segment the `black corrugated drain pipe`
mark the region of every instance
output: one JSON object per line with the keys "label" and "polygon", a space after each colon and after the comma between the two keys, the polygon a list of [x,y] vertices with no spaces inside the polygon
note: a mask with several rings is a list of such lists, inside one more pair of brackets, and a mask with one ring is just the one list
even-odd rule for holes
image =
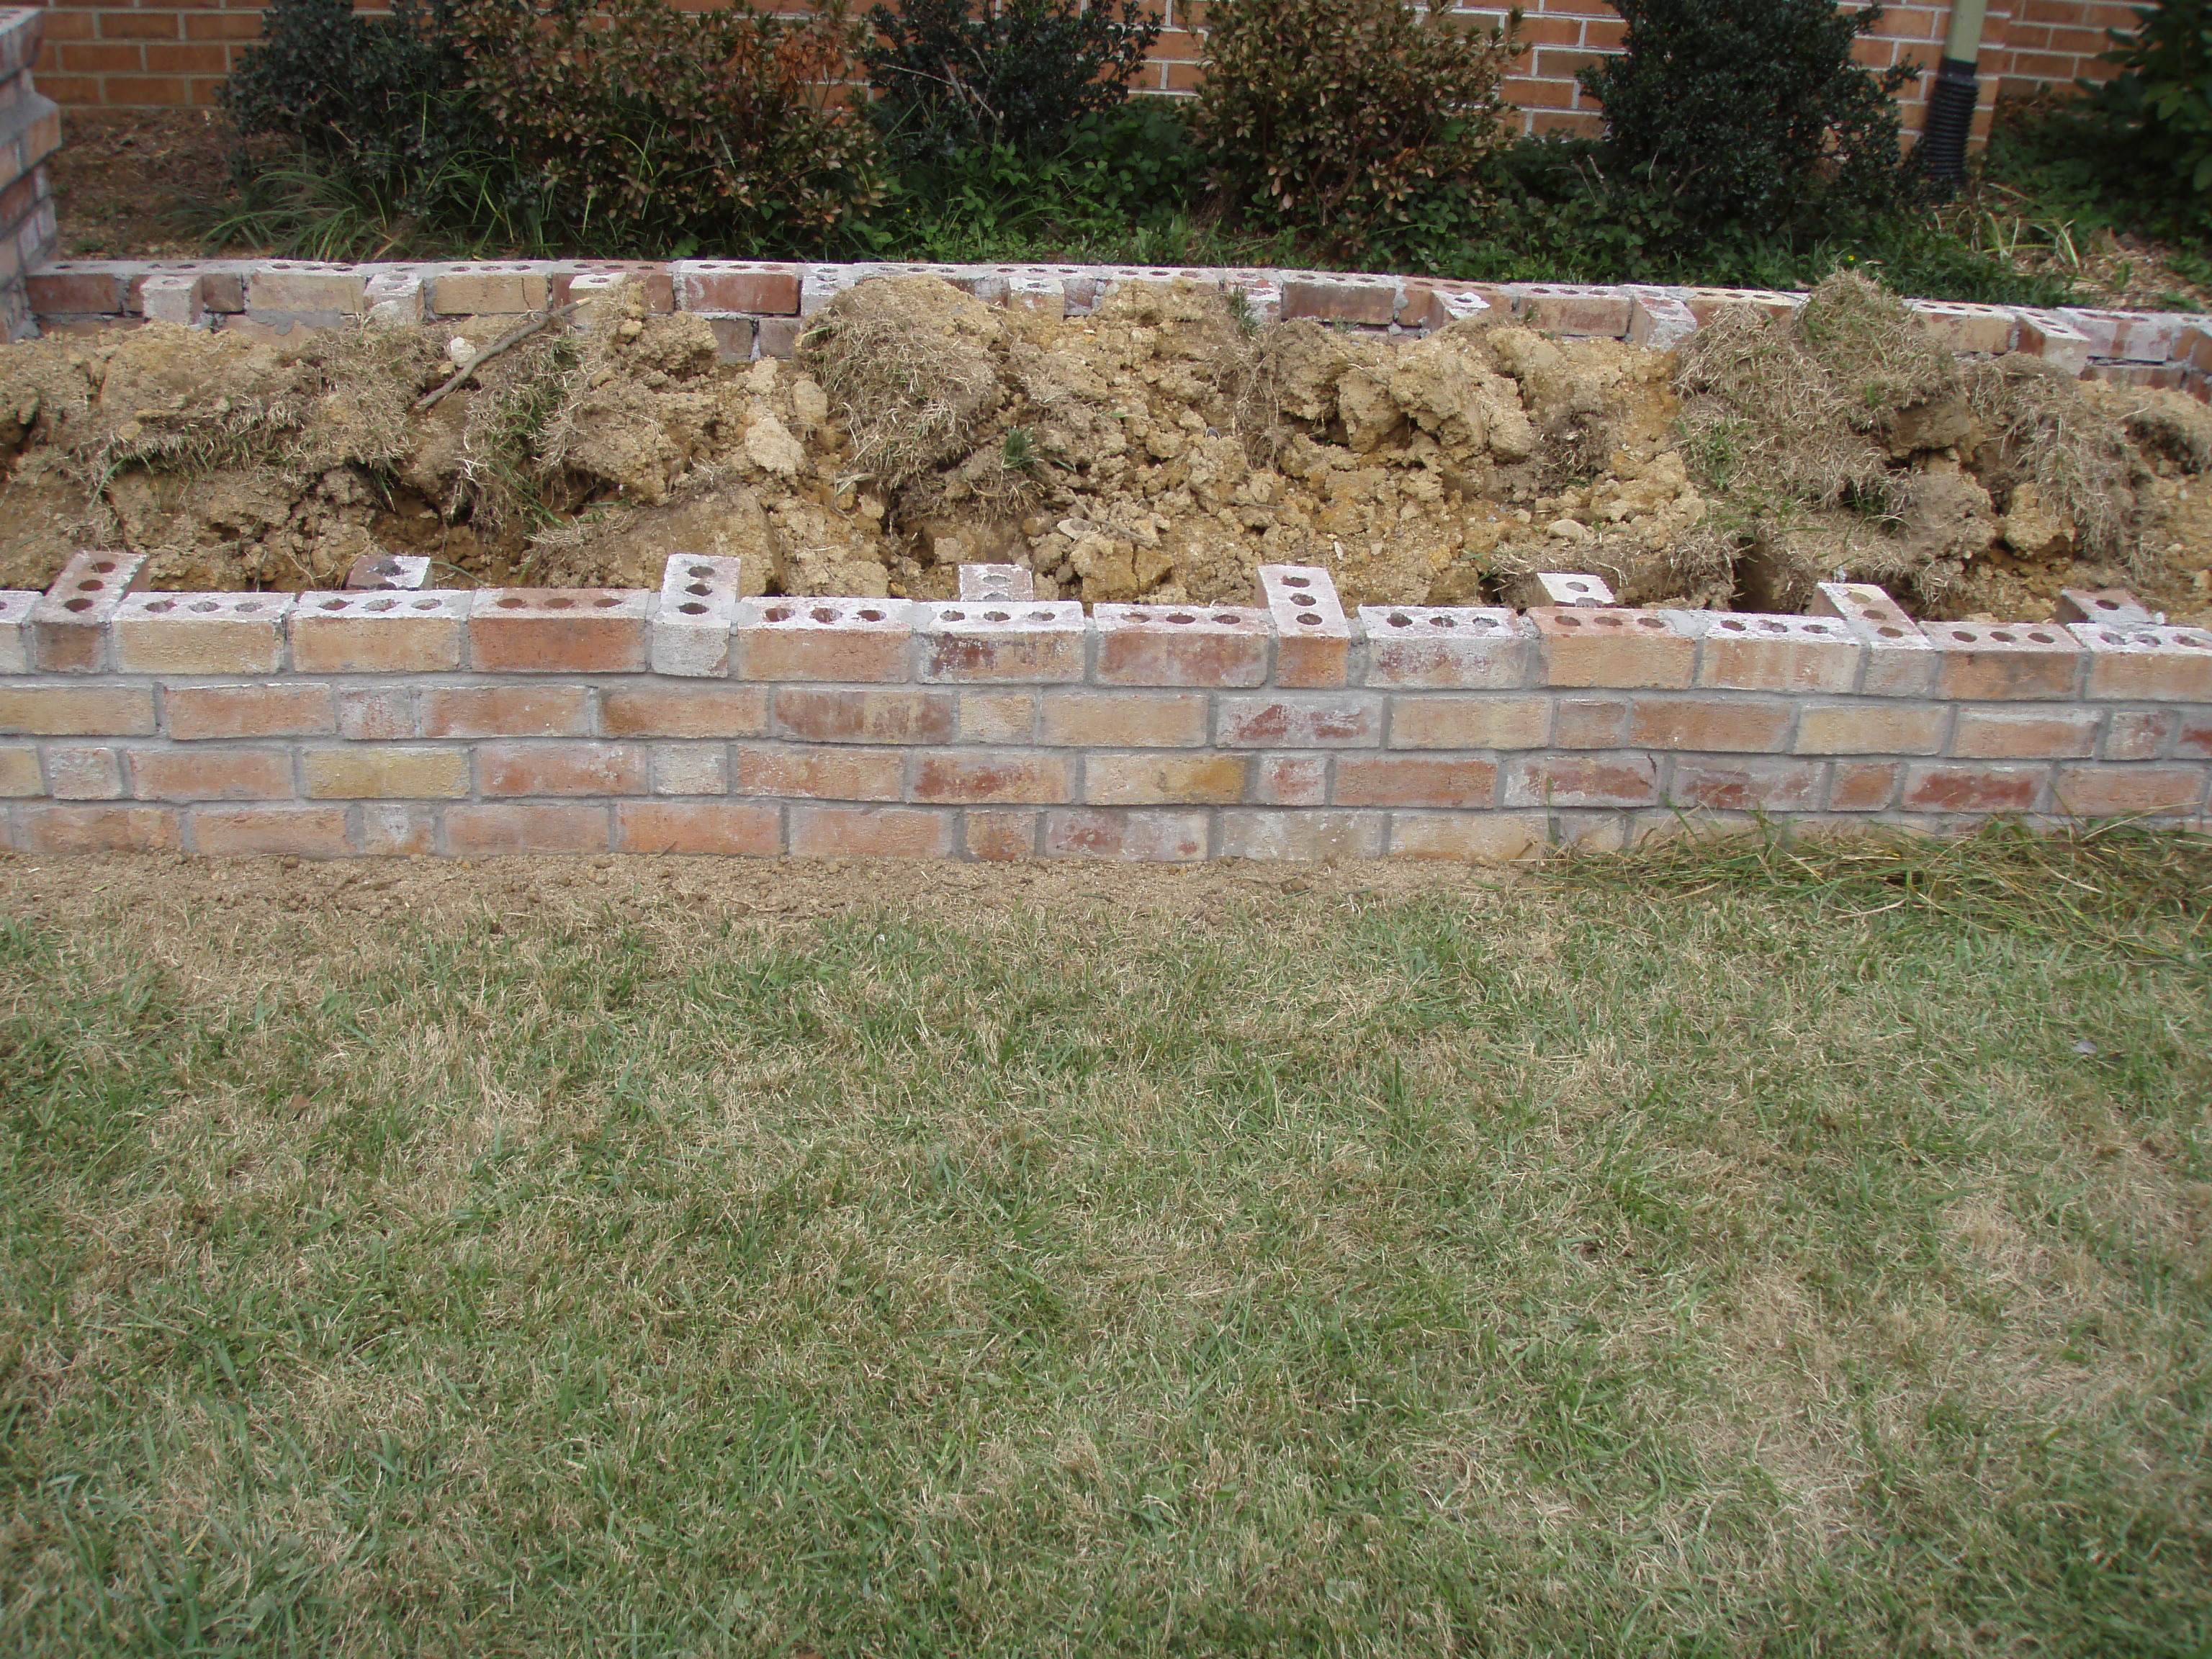
{"label": "black corrugated drain pipe", "polygon": [[1978,58],[1985,0],[1955,0],[1917,150],[1917,160],[1927,176],[1948,196],[1966,177],[1966,155],[1978,95]]}

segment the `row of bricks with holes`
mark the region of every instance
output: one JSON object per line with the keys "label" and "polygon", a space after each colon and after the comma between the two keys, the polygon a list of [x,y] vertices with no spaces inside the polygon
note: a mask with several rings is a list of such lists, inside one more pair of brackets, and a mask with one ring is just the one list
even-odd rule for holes
{"label": "row of bricks with holes", "polygon": [[[659,262],[556,261],[428,264],[331,264],[295,261],[57,262],[30,276],[31,304],[51,326],[106,325],[145,318],[196,326],[234,318],[281,326],[298,319],[323,325],[357,317],[406,324],[436,317],[520,314],[563,306],[634,282],[650,311],[683,310],[744,324],[744,351],[787,356],[795,346],[800,323],[842,290],[877,275],[933,275],[995,303],[1041,309],[1055,315],[1085,314],[1122,283],[1188,281],[1238,293],[1258,321],[1304,318],[1358,327],[1422,331],[1463,318],[1498,313],[1552,332],[1672,347],[1729,305],[1749,303],[1781,315],[1803,302],[1803,295],[1711,288],[1452,283],[1422,278],[1260,269],[890,264],[806,264],[700,259]],[[1979,356],[2021,350],[2082,372],[2202,390],[2212,368],[2212,338],[2187,315],[1913,301],[1923,321],[1954,350]]]}
{"label": "row of bricks with holes", "polygon": [[[1366,606],[1347,617],[1324,568],[1262,566],[1258,606],[1097,605],[1027,598],[1027,573],[1012,567],[966,567],[970,599],[742,599],[739,561],[681,555],[668,560],[661,591],[581,589],[224,593],[137,592],[144,556],[90,550],[72,557],[49,593],[0,592],[0,672],[197,675],[412,673],[656,674],[765,682],[1066,684],[1509,690],[1531,687],[1692,689],[1992,701],[2077,699],[2212,703],[2212,629],[2165,626],[2122,592],[2072,594],[2070,623],[1916,623],[1876,586],[1823,584],[1814,616],[1767,616],[1553,604],[1530,608]],[[1552,577],[1559,599],[1595,578]]]}

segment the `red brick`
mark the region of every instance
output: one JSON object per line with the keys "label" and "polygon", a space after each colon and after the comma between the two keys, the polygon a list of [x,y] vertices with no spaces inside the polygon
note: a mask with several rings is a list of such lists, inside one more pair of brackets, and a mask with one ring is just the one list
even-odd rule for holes
{"label": "red brick", "polygon": [[615,845],[618,852],[711,855],[775,856],[781,852],[781,810],[772,805],[735,803],[688,804],[623,801],[617,805]]}
{"label": "red brick", "polygon": [[1204,859],[1207,845],[1207,817],[1200,811],[1112,811],[1068,810],[1045,814],[1044,844],[1048,856],[1103,858],[1154,862],[1181,862]]}
{"label": "red brick", "polygon": [[1330,688],[1347,684],[1349,662],[1349,627],[1332,578],[1320,567],[1262,565],[1256,572],[1261,599],[1276,632],[1275,684],[1288,688]]}
{"label": "red brick", "polygon": [[1382,731],[1382,699],[1371,695],[1346,692],[1220,697],[1218,702],[1218,742],[1231,747],[1304,748],[1378,745]]}
{"label": "red brick", "polygon": [[1950,751],[1954,757],[2026,759],[2085,757],[2091,754],[2102,712],[2094,708],[2054,708],[2027,709],[1993,709],[1969,707],[1960,709]]}
{"label": "red brick", "polygon": [[1255,686],[1267,679],[1269,632],[1266,613],[1250,608],[1099,605],[1093,612],[1099,645],[1094,680],[1101,684],[1142,686]]}
{"label": "red brick", "polygon": [[1922,630],[1939,657],[1937,695],[1958,700],[2045,700],[2073,698],[2082,653],[2064,627],[2055,624],[1987,624],[1940,622]]}
{"label": "red brick", "polygon": [[483,744],[477,748],[477,775],[479,793],[488,796],[507,797],[636,795],[647,793],[647,750],[637,744],[555,742]]}
{"label": "red brick", "polygon": [[799,313],[801,282],[797,269],[733,261],[684,260],[672,269],[678,303],[684,311],[795,316]]}
{"label": "red brick", "polygon": [[1827,802],[1830,810],[1842,811],[1875,811],[1887,810],[1896,797],[1903,768],[1899,763],[1838,763],[1833,767]]}
{"label": "red brick", "polygon": [[1390,756],[1345,756],[1336,762],[1334,801],[1338,805],[1449,808],[1486,808],[1496,804],[1498,770],[1496,763],[1484,759]]}
{"label": "red brick", "polygon": [[2099,753],[2106,761],[2140,761],[2160,758],[2180,723],[2176,711],[2170,709],[2115,711],[2112,714]]}
{"label": "red brick", "polygon": [[665,315],[676,310],[673,275],[665,261],[580,260],[573,262],[574,270],[556,270],[548,275],[549,303],[557,308],[570,300],[569,283],[579,275],[611,273],[631,276],[640,287],[646,310],[651,314]]}
{"label": "red brick", "polygon": [[1816,809],[1820,803],[1825,768],[1816,761],[1751,760],[1735,763],[1686,759],[1676,762],[1671,774],[1668,793],[1671,804],[1678,807],[1734,811],[1766,811],[1798,812]]}
{"label": "red brick", "polygon": [[768,728],[768,694],[763,687],[704,685],[672,690],[657,686],[607,688],[600,692],[599,714],[601,731],[607,736],[713,738],[761,736]]}
{"label": "red brick", "polygon": [[1613,609],[1588,610],[1543,607],[1528,612],[1528,620],[1538,632],[1541,683],[1553,687],[1686,688],[1691,684],[1696,665],[1697,640],[1656,613]]}
{"label": "red brick", "polygon": [[196,808],[185,815],[193,850],[205,855],[225,856],[287,854],[311,858],[336,858],[349,854],[346,808],[331,806],[274,806],[246,808]]}
{"label": "red brick", "polygon": [[775,692],[775,724],[780,735],[808,741],[897,744],[950,742],[955,732],[957,693],[929,690],[819,690],[783,687]]}
{"label": "red brick", "polygon": [[608,809],[605,805],[455,805],[447,810],[445,826],[448,851],[459,856],[494,856],[508,854],[604,852],[610,849]]}
{"label": "red brick", "polygon": [[903,796],[904,756],[897,750],[826,747],[746,747],[737,750],[738,794],[801,797],[860,801],[897,801]]}
{"label": "red brick", "polygon": [[575,590],[494,590],[476,595],[468,622],[471,665],[478,671],[550,672],[636,672],[647,667],[648,592],[579,589]]}
{"label": "red brick", "polygon": [[0,732],[50,736],[149,736],[155,729],[152,690],[145,686],[44,685],[0,689]]}
{"label": "red brick", "polygon": [[1028,604],[935,605],[917,607],[921,649],[920,678],[928,683],[1068,683],[1083,678],[1086,628],[1079,601]]}
{"label": "red brick", "polygon": [[2021,767],[1924,764],[1908,769],[1902,805],[1908,810],[2001,813],[2028,811],[2034,807],[2045,770],[2039,767]]}
{"label": "red brick", "polygon": [[177,811],[170,807],[104,805],[94,806],[31,805],[21,809],[21,845],[24,852],[55,854],[115,851],[172,851],[180,845]]}
{"label": "red brick", "polygon": [[264,684],[167,688],[162,699],[169,737],[183,741],[331,734],[337,730],[331,689],[324,684],[278,683]]}
{"label": "red brick", "polygon": [[471,597],[468,592],[315,592],[302,595],[289,622],[295,670],[302,673],[423,672],[457,669],[460,665],[466,617]]}
{"label": "red brick", "polygon": [[973,810],[963,814],[963,839],[968,856],[978,860],[1008,861],[1033,856],[1036,854],[1040,814],[1034,811],[988,810]]}
{"label": "red brick", "polygon": [[1282,316],[1286,319],[1310,318],[1327,322],[1344,322],[1383,327],[1395,321],[1398,295],[1395,279],[1386,277],[1356,280],[1333,280],[1324,277],[1294,276],[1286,278],[1282,284]]}
{"label": "red brick", "polygon": [[757,600],[739,607],[733,640],[738,677],[752,681],[892,682],[907,680],[912,606],[897,600],[785,599]]}
{"label": "red brick", "polygon": [[1632,706],[1630,742],[1632,746],[1672,750],[1726,752],[1774,752],[1785,747],[1791,720],[1791,707],[1788,702],[1745,696],[1637,697]]}
{"label": "red brick", "polygon": [[916,801],[965,804],[1054,804],[1073,799],[1073,765],[1070,757],[1056,754],[995,753],[982,755],[957,751],[924,751],[917,763],[913,797]]}
{"label": "red brick", "polygon": [[2053,790],[2057,811],[2070,815],[2086,817],[2191,813],[2197,810],[2206,795],[2206,770],[2200,767],[2158,767],[2121,765],[2061,766]]}
{"label": "red brick", "polygon": [[956,817],[951,813],[909,809],[793,805],[790,810],[790,851],[794,856],[943,857],[952,853]]}
{"label": "red brick", "polygon": [[427,687],[421,694],[420,736],[436,738],[582,736],[591,731],[588,695],[583,687],[573,685],[509,685],[504,686]]}
{"label": "red brick", "polygon": [[1534,757],[1516,763],[1508,777],[1503,804],[1520,807],[1592,807],[1648,805],[1658,803],[1657,766],[1649,756],[1595,754]]}
{"label": "red brick", "polygon": [[1705,617],[1697,682],[1700,686],[1747,690],[1848,693],[1855,689],[1863,647],[1842,621],[1815,617],[1748,615],[1717,615]]}
{"label": "red brick", "polygon": [[134,795],[142,799],[186,801],[201,800],[258,800],[287,799],[295,795],[290,750],[279,749],[242,749],[197,748],[186,750],[133,751]]}
{"label": "red brick", "polygon": [[2118,627],[2078,623],[2068,630],[2084,645],[2087,665],[2084,696],[2093,699],[2200,702],[2212,701],[2212,629],[2190,627]]}
{"label": "red brick", "polygon": [[94,314],[121,314],[125,305],[124,278],[114,270],[80,271],[58,266],[31,273],[27,279],[31,307],[39,315]]}
{"label": "red brick", "polygon": [[1084,797],[1091,805],[1127,805],[1237,803],[1245,799],[1252,759],[1245,756],[1154,753],[1094,753],[1085,757]]}

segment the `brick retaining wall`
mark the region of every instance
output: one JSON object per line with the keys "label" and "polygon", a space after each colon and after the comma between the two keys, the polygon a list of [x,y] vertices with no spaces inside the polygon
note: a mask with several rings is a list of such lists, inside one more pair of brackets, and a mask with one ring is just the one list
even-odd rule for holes
{"label": "brick retaining wall", "polygon": [[36,91],[29,66],[38,52],[46,15],[32,8],[0,9],[0,338],[13,341],[35,332],[25,273],[51,260],[58,241],[58,225],[45,164],[60,143],[60,117],[54,101]]}
{"label": "brick retaining wall", "polygon": [[[1097,606],[1027,600],[739,599],[737,562],[678,556],[660,592],[581,590],[214,595],[132,592],[143,558],[82,554],[47,594],[0,593],[0,839],[26,854],[135,848],[311,856],[625,852],[1145,859],[1521,856],[1557,842],[1607,848],[1687,823],[1958,829],[1992,817],[2130,817],[2203,827],[2212,769],[2212,631],[2160,626],[2117,595],[2079,597],[2095,623],[1915,624],[1875,588],[1830,586],[1814,617],[1604,609],[1371,607],[1345,615],[1325,570],[1267,567],[1252,606]],[[964,591],[991,592],[991,568],[968,568]]]}

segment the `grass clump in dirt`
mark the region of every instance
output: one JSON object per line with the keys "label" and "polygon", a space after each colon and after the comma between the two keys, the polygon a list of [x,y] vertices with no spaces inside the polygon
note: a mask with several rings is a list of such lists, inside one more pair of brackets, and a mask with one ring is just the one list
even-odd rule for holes
{"label": "grass clump in dirt", "polygon": [[2203,842],[2108,830],[2068,840],[1759,848],[1739,842],[1554,865],[1521,882],[1409,868],[973,872],[636,860],[250,868],[159,860],[11,861],[0,939],[0,1631],[13,1652],[520,1650],[1011,1654],[1148,1651],[1171,1626],[1195,1652],[1359,1653],[1661,1651],[2185,1653],[2212,1639],[2212,1024]]}

